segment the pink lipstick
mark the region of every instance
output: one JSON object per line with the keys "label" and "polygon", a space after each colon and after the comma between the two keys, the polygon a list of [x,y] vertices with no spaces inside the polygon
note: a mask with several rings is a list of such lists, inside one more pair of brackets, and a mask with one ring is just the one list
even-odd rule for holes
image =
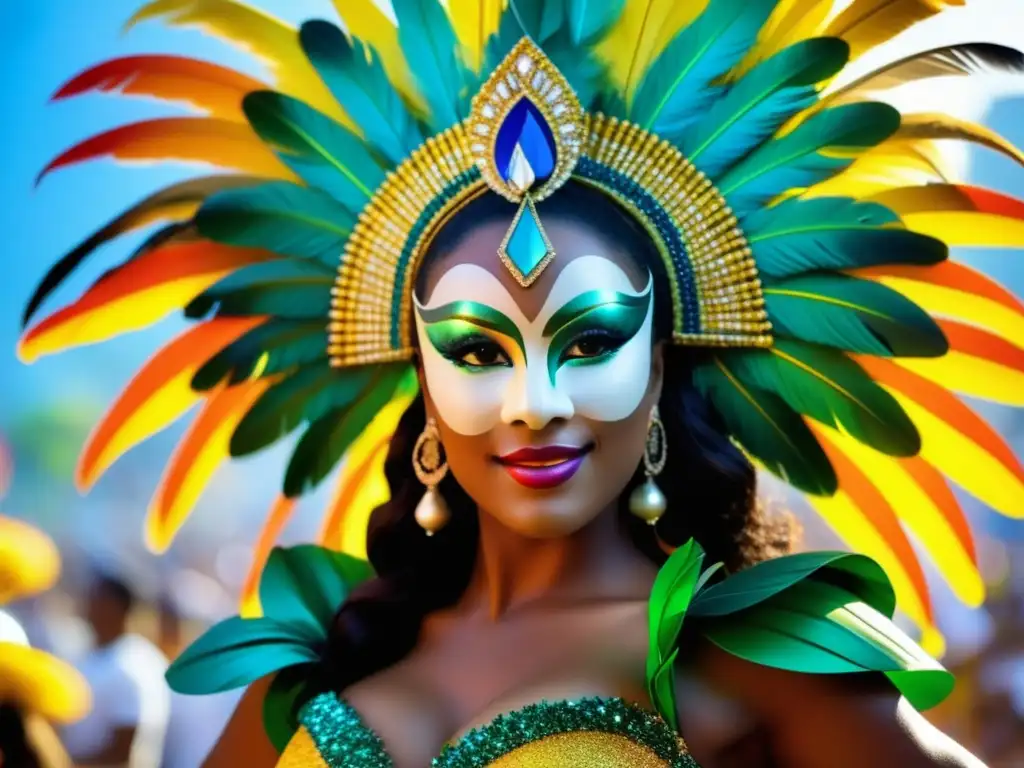
{"label": "pink lipstick", "polygon": [[525,447],[496,458],[514,480],[526,487],[537,490],[554,488],[568,482],[579,469],[591,447],[553,446]]}

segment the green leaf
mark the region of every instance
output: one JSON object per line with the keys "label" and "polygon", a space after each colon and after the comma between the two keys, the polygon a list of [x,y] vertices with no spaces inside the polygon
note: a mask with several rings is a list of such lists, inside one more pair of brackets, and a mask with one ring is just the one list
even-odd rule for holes
{"label": "green leaf", "polygon": [[792,338],[854,352],[879,356],[938,357],[948,352],[949,345],[942,331],[929,314],[897,291],[874,282],[841,274],[809,274],[774,282],[764,289],[767,310],[777,336]]}
{"label": "green leaf", "polygon": [[246,686],[267,675],[288,667],[318,661],[319,657],[312,645],[317,639],[303,626],[285,624],[268,618],[248,619],[234,617],[215,625],[185,650],[169,668],[166,677],[171,688],[179,693],[197,695],[217,693]]}

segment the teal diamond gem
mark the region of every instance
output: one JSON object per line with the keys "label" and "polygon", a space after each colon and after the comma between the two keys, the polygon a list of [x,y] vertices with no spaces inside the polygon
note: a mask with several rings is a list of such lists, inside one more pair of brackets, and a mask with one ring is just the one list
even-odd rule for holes
{"label": "teal diamond gem", "polygon": [[531,200],[527,198],[521,204],[501,252],[505,264],[520,284],[527,287],[540,275],[554,254],[543,232],[538,215]]}

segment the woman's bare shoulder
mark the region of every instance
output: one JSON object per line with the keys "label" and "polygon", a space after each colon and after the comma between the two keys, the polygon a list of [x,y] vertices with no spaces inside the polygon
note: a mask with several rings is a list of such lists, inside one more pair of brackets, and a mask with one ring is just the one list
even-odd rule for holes
{"label": "woman's bare shoulder", "polygon": [[233,715],[218,741],[204,763],[202,768],[235,768],[235,766],[244,765],[250,768],[273,768],[278,762],[278,754],[266,734],[263,723],[263,703],[272,680],[272,676],[258,681],[249,686],[239,703]]}

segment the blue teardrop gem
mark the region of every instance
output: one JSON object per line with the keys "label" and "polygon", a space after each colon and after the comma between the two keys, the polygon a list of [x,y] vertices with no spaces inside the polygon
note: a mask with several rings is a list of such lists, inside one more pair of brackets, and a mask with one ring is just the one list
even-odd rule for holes
{"label": "blue teardrop gem", "polygon": [[513,107],[500,126],[495,142],[495,163],[504,181],[508,181],[510,177],[512,157],[516,147],[520,147],[536,178],[535,184],[539,184],[548,179],[554,171],[557,151],[554,137],[550,127],[537,107],[527,97],[522,97]]}
{"label": "blue teardrop gem", "polygon": [[540,264],[549,253],[548,248],[542,233],[540,223],[535,216],[531,207],[524,201],[521,205],[521,211],[518,219],[510,235],[505,248],[506,254],[524,279],[529,279]]}

